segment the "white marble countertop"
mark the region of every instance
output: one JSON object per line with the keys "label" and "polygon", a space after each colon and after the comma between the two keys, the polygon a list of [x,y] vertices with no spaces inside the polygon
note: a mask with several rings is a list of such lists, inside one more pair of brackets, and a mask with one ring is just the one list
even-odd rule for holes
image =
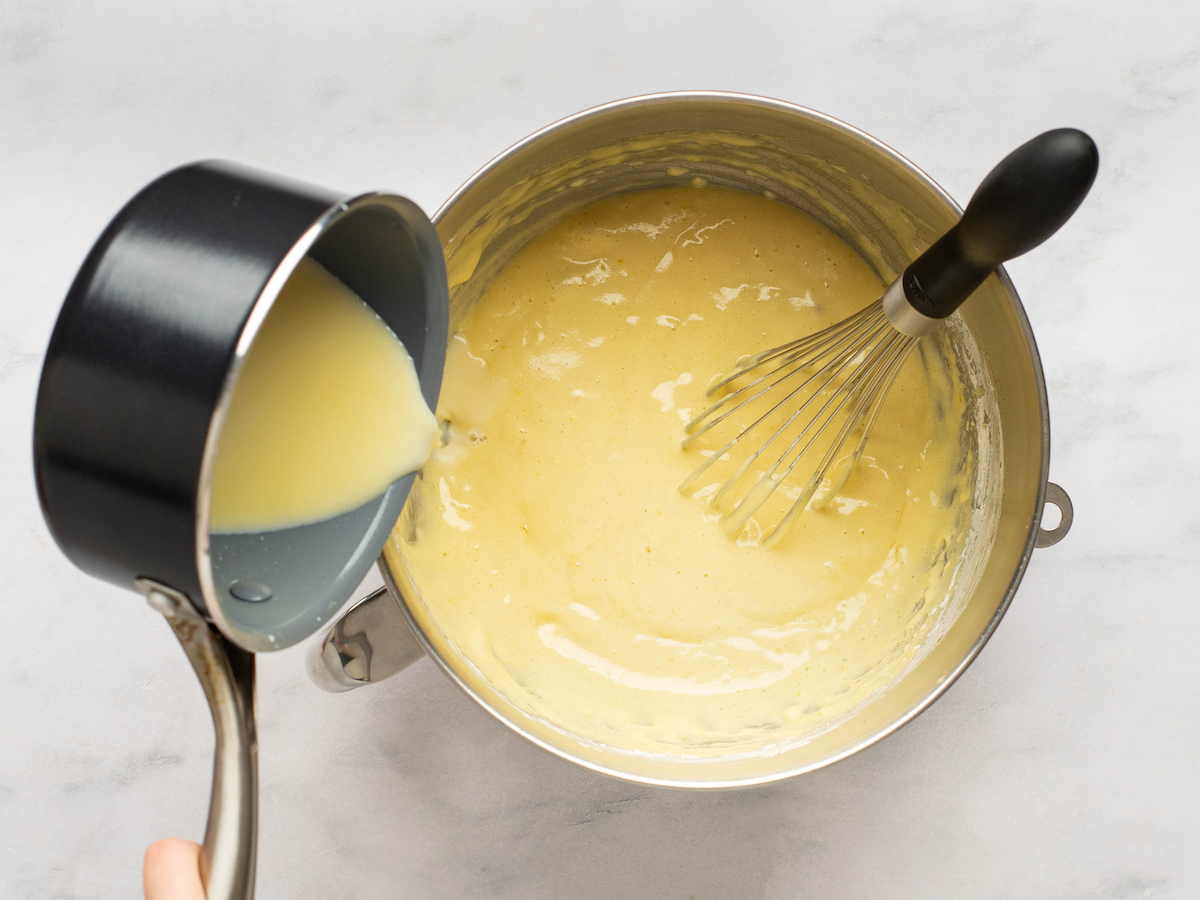
{"label": "white marble countertop", "polygon": [[260,658],[262,812],[258,897],[271,898],[858,898],[1194,898],[1200,896],[1200,516],[1200,421],[1196,413],[1200,309],[1186,275],[1200,235],[1200,4],[1077,0],[1014,4],[878,0],[851,4],[694,2],[354,4],[6,0],[0,22],[0,540],[7,633],[0,685],[0,896],[33,900],[138,897],[143,847],[163,836],[202,836],[213,740],[200,690],[168,628],[137,596],[78,573],[55,548],[38,511],[30,467],[30,425],[41,356],[66,287],[91,243],[120,204],[159,172],[195,158],[225,157],[345,190],[394,188],[432,210],[491,156],[542,125],[602,101],[657,90],[707,88],[766,94],[816,108],[862,128],[907,155],[962,201],[1002,153],[1049,126],[1078,125],[1097,138],[1103,164],[1090,200],[1051,244],[1008,267],[1028,308],[1045,364],[1054,428],[1052,475],[1074,498],[1075,528],[1062,545],[1036,553],[1013,607],[981,657],[940,702],[901,732],[840,765],[766,788],[703,795],[630,786],[554,759],[496,724],[425,660],[390,682],[340,697],[320,693],[304,676],[302,647]]}

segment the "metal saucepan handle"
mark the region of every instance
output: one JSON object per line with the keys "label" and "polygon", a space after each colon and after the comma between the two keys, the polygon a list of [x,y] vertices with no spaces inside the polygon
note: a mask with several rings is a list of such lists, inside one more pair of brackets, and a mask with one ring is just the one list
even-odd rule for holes
{"label": "metal saucepan handle", "polygon": [[1063,539],[1070,530],[1073,520],[1073,507],[1070,499],[1065,490],[1056,483],[1048,482],[1045,497],[1045,503],[1053,505],[1059,509],[1061,516],[1059,523],[1053,528],[1049,529],[1039,526],[1037,536],[1035,540],[1035,548],[1043,548],[1053,546]]}
{"label": "metal saucepan handle", "polygon": [[252,900],[256,869],[258,776],[255,707],[255,655],[234,645],[203,619],[183,593],[148,579],[140,578],[135,583],[150,605],[166,618],[192,664],[209,704],[216,733],[212,789],[209,812],[200,859],[200,872],[208,900]]}
{"label": "metal saucepan handle", "polygon": [[353,605],[318,642],[310,647],[307,662],[309,676],[320,687],[331,692],[343,692],[385,679],[414,663],[424,655],[424,651],[413,635],[394,599],[386,587],[381,587]]}

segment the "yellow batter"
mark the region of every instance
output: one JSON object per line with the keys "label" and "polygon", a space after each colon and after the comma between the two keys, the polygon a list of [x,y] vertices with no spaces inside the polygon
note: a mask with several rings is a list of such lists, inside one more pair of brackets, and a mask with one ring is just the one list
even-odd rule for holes
{"label": "yellow batter", "polygon": [[706,384],[738,358],[823,327],[876,300],[884,287],[845,242],[797,210],[751,194],[709,187],[654,190],[612,198],[567,218],[527,246],[489,287],[463,331],[452,338],[439,411],[445,438],[423,470],[393,540],[432,621],[487,681],[526,712],[588,741],[623,751],[682,757],[769,753],[812,734],[886,686],[910,663],[936,621],[954,577],[970,509],[973,475],[959,443],[963,401],[953,368],[930,352],[914,353],[899,376],[856,473],[827,507],[801,515],[781,547],[768,552],[758,545],[757,522],[732,539],[718,528],[702,481],[686,496],[675,488],[698,463],[705,444],[681,452],[682,425],[705,405]]}
{"label": "yellow batter", "polygon": [[425,460],[439,429],[424,401],[413,362],[400,341],[372,309],[317,262],[305,256],[285,283],[251,344],[234,389],[220,435],[211,494],[210,530],[217,533],[253,532],[298,526],[347,512],[382,494],[393,481],[417,469]]}

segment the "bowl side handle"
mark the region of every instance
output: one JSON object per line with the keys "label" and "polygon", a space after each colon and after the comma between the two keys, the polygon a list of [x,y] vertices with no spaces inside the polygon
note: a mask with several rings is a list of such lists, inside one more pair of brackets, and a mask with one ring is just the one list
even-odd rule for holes
{"label": "bowl side handle", "polygon": [[332,692],[343,692],[386,679],[412,664],[425,655],[402,615],[387,586],[381,587],[351,606],[319,640],[309,647],[307,669],[311,679],[322,689]]}
{"label": "bowl side handle", "polygon": [[1069,497],[1063,488],[1052,482],[1048,482],[1045,494],[1045,502],[1058,508],[1062,517],[1055,527],[1048,529],[1040,525],[1040,513],[1037,536],[1035,540],[1035,548],[1043,548],[1053,546],[1063,539],[1069,531],[1073,522],[1073,506]]}

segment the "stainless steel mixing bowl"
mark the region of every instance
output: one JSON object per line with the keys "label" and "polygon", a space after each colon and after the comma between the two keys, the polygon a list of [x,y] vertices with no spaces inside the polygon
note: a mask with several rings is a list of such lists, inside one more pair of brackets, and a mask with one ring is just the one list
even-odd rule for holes
{"label": "stainless steel mixing bowl", "polygon": [[[972,525],[958,579],[936,636],[900,679],[851,714],[808,739],[769,756],[684,760],[626,754],[588,742],[527,714],[483,681],[437,628],[405,568],[401,541],[389,541],[379,562],[388,587],[347,612],[312,656],[312,673],[325,687],[343,689],[381,679],[425,653],[490,713],[540,747],[595,770],[638,782],[685,787],[723,787],[767,782],[819,768],[869,746],[909,721],[941,695],[972,661],[994,631],[1015,593],[1034,549],[1060,540],[1070,526],[1070,502],[1058,486],[1048,485],[1049,421],[1045,384],[1033,336],[1016,291],[1002,269],[982,286],[945,329],[939,346],[954,356],[968,388],[970,413],[963,436],[979,465]],[[819,113],[778,101],[721,93],[675,93],[634,98],[596,108],[560,121],[512,147],[473,177],[445,205],[434,219],[448,256],[451,334],[463,323],[489,281],[524,244],[562,216],[604,196],[685,182],[693,179],[758,192],[805,210],[854,246],[886,283],[959,219],[960,209],[930,178],[901,156],[864,133]],[[1064,516],[1054,531],[1039,527],[1044,502],[1057,504]]]}

